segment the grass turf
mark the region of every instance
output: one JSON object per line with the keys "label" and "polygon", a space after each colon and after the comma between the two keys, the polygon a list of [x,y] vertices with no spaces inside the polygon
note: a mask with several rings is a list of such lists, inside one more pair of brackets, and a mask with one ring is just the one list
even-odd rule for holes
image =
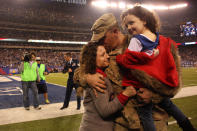
{"label": "grass turf", "polygon": [[[182,79],[184,87],[190,86],[194,86],[197,85],[197,68],[182,68],[182,77],[183,75]],[[61,73],[52,73],[46,76],[46,80],[47,82],[61,85],[66,86],[67,83],[68,73],[65,74]]]}
{"label": "grass turf", "polygon": [[27,122],[18,123],[14,124],[1,125],[0,127],[0,131],[78,131],[82,115],[83,114],[76,114],[78,115],[74,115],[63,117],[59,117],[50,119],[40,120],[33,121]]}
{"label": "grass turf", "polygon": [[[197,95],[188,97],[176,99],[171,100],[182,110],[182,111],[187,117],[191,117],[191,121],[195,128],[197,129],[197,105],[196,103],[197,99]],[[169,127],[169,131],[179,131],[181,130],[178,126],[177,124],[173,124],[168,126]],[[170,118],[169,121],[176,121],[172,118]]]}
{"label": "grass turf", "polygon": [[194,86],[197,85],[197,68],[182,68],[182,78],[184,87],[190,86]]}
{"label": "grass turf", "polygon": [[66,86],[67,85],[68,73],[62,74],[64,73],[50,73],[50,74],[46,76],[46,81],[50,83],[58,84],[59,85]]}

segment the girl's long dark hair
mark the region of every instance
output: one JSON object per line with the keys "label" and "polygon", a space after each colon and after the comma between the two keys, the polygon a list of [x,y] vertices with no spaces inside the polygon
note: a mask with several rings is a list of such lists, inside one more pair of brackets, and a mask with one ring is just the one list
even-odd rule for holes
{"label": "girl's long dark hair", "polygon": [[158,15],[154,12],[144,8],[140,6],[134,6],[136,7],[127,10],[121,14],[121,19],[123,27],[125,27],[125,25],[124,20],[127,15],[134,15],[140,19],[141,20],[146,22],[146,25],[145,26],[152,32],[156,34],[156,32],[158,32],[160,28],[160,21]]}

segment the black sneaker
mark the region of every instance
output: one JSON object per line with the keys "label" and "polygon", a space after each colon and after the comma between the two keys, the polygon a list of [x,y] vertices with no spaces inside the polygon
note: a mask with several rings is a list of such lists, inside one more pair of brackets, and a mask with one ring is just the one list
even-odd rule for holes
{"label": "black sneaker", "polygon": [[63,106],[59,109],[62,110],[68,107],[69,106]]}
{"label": "black sneaker", "polygon": [[30,107],[25,107],[25,110],[30,110]]}
{"label": "black sneaker", "polygon": [[39,105],[38,107],[34,107],[35,110],[41,110],[41,107]]}

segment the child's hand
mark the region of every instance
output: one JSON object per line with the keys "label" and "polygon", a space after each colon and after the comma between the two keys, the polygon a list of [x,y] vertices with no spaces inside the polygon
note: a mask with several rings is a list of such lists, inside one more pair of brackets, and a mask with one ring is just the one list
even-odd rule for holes
{"label": "child's hand", "polygon": [[151,102],[152,98],[152,91],[148,90],[150,89],[144,88],[140,88],[137,93],[137,98],[139,102],[144,103],[146,104]]}
{"label": "child's hand", "polygon": [[159,54],[159,49],[153,49],[154,57],[158,56]]}
{"label": "child's hand", "polygon": [[135,96],[137,92],[136,93],[136,89],[132,86],[130,86],[126,87],[127,88],[123,91],[123,95],[130,97]]}

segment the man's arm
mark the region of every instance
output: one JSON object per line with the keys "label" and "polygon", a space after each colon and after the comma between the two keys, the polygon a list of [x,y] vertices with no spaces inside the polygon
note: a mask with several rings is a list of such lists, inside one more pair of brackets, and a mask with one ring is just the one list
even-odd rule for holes
{"label": "man's arm", "polygon": [[100,88],[106,88],[105,81],[104,83],[103,77],[102,75],[97,73],[95,74],[85,74],[83,65],[80,66],[80,67],[75,70],[73,80],[74,78],[74,83],[78,84],[79,86],[86,87],[88,84],[91,88],[92,87],[101,92],[103,92],[105,91]]}
{"label": "man's arm", "polygon": [[65,73],[69,72],[68,71],[67,61],[64,66],[64,68],[62,72]]}
{"label": "man's arm", "polygon": [[37,81],[40,82],[39,69],[37,65],[36,71],[37,77]]}
{"label": "man's arm", "polygon": [[48,75],[49,73],[48,69],[47,68],[45,64],[45,68],[44,75]]}
{"label": "man's arm", "polygon": [[21,62],[21,63],[18,68],[19,73],[22,73],[24,70],[24,62]]}

